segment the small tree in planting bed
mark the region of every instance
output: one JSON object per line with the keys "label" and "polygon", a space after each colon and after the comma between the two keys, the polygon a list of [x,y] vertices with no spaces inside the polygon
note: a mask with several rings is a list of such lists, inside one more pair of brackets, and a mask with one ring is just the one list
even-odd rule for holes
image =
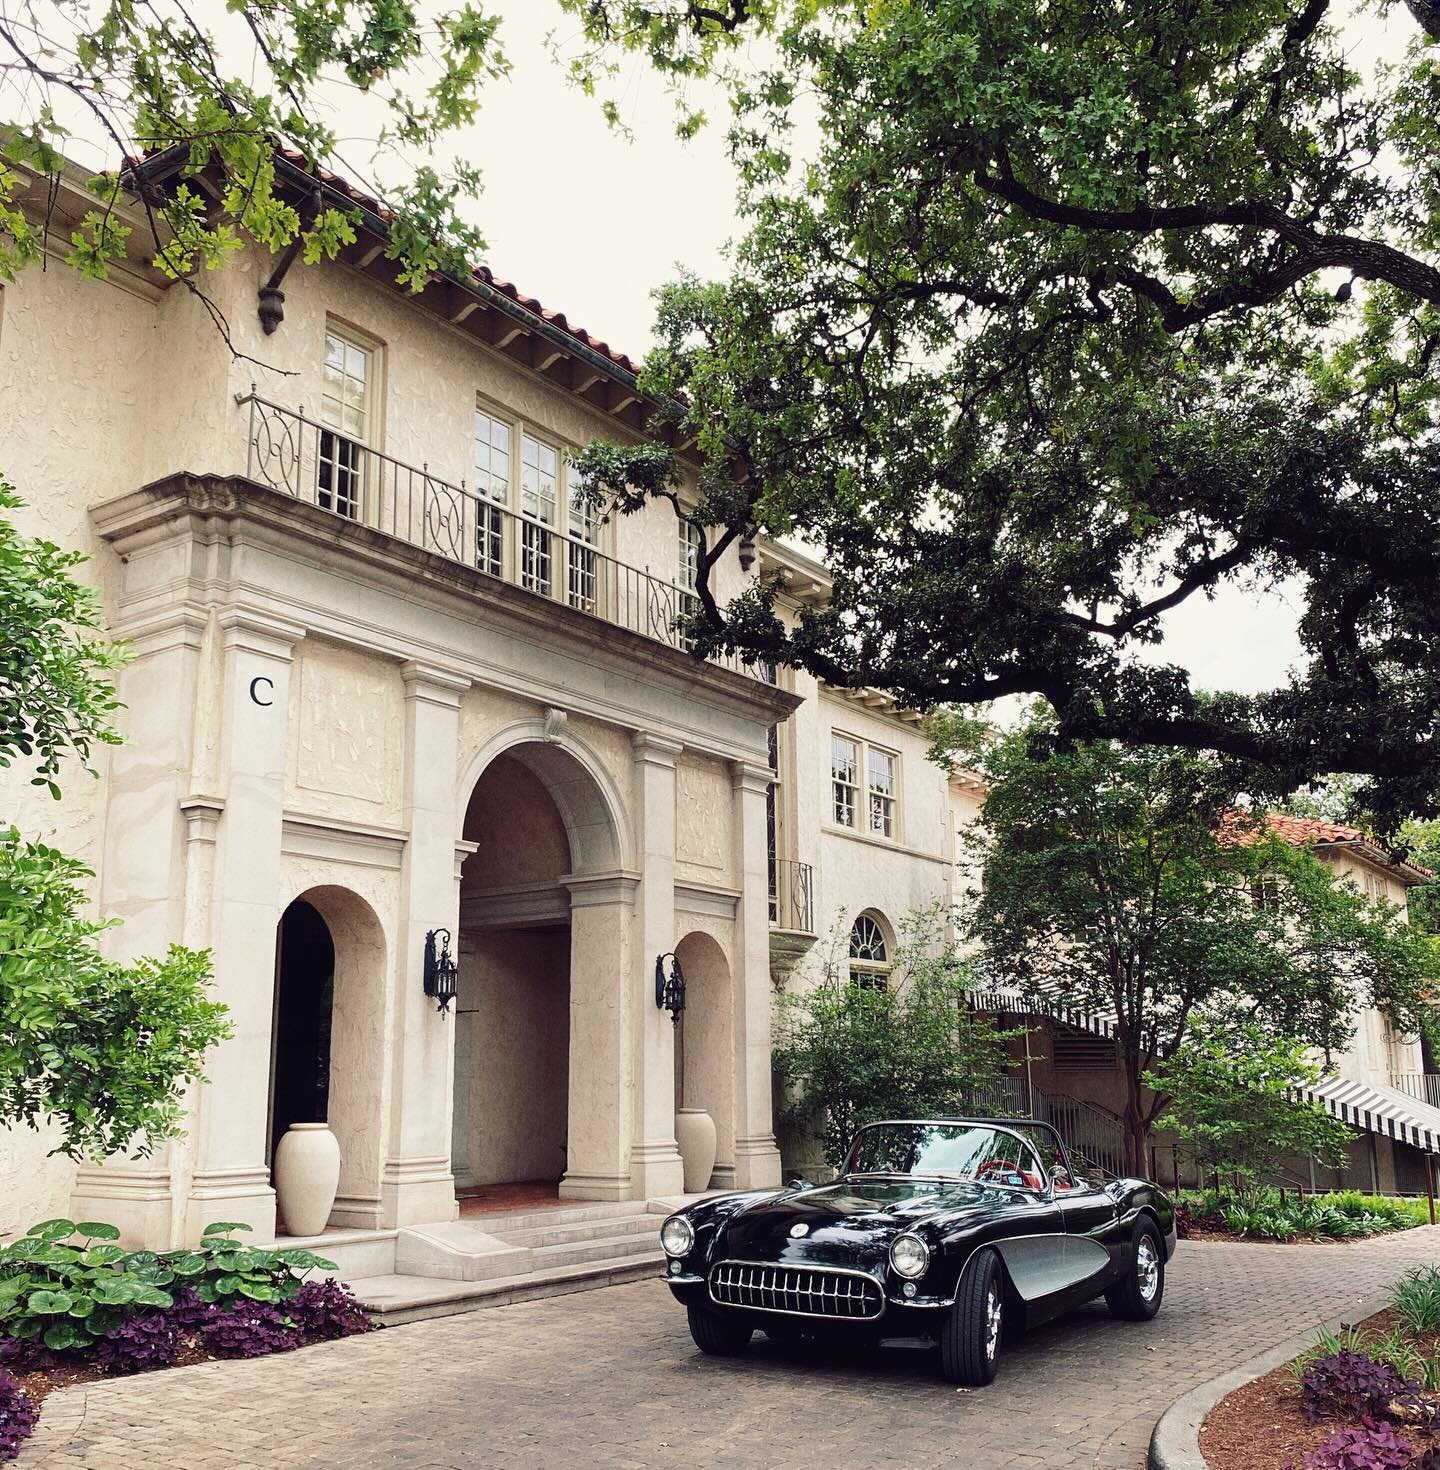
{"label": "small tree in planting bed", "polygon": [[1318,1105],[1297,1098],[1296,1089],[1318,1080],[1318,1069],[1306,1061],[1302,1043],[1269,1035],[1262,1027],[1242,1016],[1191,1018],[1181,1047],[1145,1078],[1151,1087],[1171,1098],[1164,1120],[1182,1139],[1194,1145],[1201,1168],[1233,1182],[1242,1206],[1254,1206],[1264,1193],[1264,1182],[1290,1157],[1313,1157],[1320,1163],[1337,1167],[1345,1161],[1349,1130]]}

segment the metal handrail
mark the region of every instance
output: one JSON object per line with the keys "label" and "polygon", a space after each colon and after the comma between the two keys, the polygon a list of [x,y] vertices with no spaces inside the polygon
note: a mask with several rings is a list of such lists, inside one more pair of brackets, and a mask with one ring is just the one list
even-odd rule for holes
{"label": "metal handrail", "polygon": [[1395,1089],[1435,1107],[1440,1107],[1440,1074],[1406,1072],[1390,1074],[1390,1085]]}
{"label": "metal handrail", "polygon": [[[694,606],[696,594],[613,558],[565,527],[515,513],[506,506],[368,446],[297,411],[265,399],[253,390],[236,401],[250,412],[247,477],[340,517],[368,526],[548,600],[688,653],[693,645],[677,624]],[[773,682],[766,670],[732,653],[711,657],[710,662],[764,682]],[[569,508],[556,502],[555,518],[568,523]]]}
{"label": "metal handrail", "polygon": [[794,860],[771,858],[769,866],[769,921],[778,928],[814,934],[814,886],[812,865]]}

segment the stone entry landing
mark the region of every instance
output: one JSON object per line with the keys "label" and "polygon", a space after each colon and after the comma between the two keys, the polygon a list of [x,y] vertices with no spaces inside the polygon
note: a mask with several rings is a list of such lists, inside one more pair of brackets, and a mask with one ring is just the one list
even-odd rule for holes
{"label": "stone entry landing", "polygon": [[529,1207],[501,1199],[491,1208],[463,1208],[460,1220],[388,1230],[330,1231],[318,1238],[281,1238],[278,1244],[312,1249],[337,1263],[336,1276],[351,1286],[363,1305],[381,1324],[391,1325],[661,1276],[664,1259],[657,1234],[665,1216],[700,1196],[678,1196],[648,1200],[565,1205],[542,1198],[532,1186],[507,1186],[531,1191]]}

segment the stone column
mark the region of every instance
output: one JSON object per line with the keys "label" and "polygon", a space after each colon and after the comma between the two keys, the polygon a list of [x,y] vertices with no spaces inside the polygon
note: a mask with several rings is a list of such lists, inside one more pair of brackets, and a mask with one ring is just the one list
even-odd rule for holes
{"label": "stone column", "polygon": [[624,983],[639,995],[635,1029],[636,1054],[635,1142],[631,1150],[630,1170],[633,1198],[648,1198],[677,1194],[683,1189],[683,1169],[674,1132],[674,1028],[670,1014],[654,1006],[653,973],[657,957],[675,949],[675,842],[676,760],[682,748],[681,744],[643,731],[632,736],[633,757],[632,780],[635,831],[641,871],[633,930],[637,944]]}
{"label": "stone column", "polygon": [[[101,941],[116,960],[129,961],[143,954],[163,955],[171,942],[207,943],[191,939],[186,919],[188,892],[186,830],[180,809],[191,779],[194,727],[189,711],[195,709],[208,616],[203,609],[182,603],[139,625],[126,621],[115,631],[129,641],[133,658],[117,678],[126,743],[110,752],[104,839],[98,863],[100,913],[125,920],[122,927],[109,931]],[[70,1202],[72,1218],[109,1221],[119,1227],[126,1247],[163,1248],[178,1242],[174,1194],[185,1143],[165,1144],[146,1160],[117,1155],[101,1164],[84,1163],[78,1168]]]}
{"label": "stone column", "polygon": [[638,963],[632,942],[637,879],[627,874],[565,877],[571,905],[570,987],[570,1028],[568,1084],[567,1167],[559,1188],[562,1198],[582,1200],[620,1200],[632,1197],[631,1162],[634,1135],[632,1038],[636,1008],[645,1003],[632,982]]}
{"label": "stone column", "polygon": [[189,1186],[184,1232],[186,1240],[197,1240],[206,1224],[219,1219],[249,1223],[259,1240],[272,1237],[275,1225],[275,1201],[266,1160],[272,1051],[277,926],[280,916],[279,876],[287,745],[289,677],[294,644],[305,635],[303,627],[259,610],[231,606],[216,618],[221,637],[220,754],[224,809],[216,827],[213,897],[209,917],[217,998],[228,1007],[234,1034],[207,1059],[208,1088],[200,1100],[192,1131],[194,1170]]}
{"label": "stone column", "polygon": [[773,1131],[771,1072],[771,1018],[772,996],[769,959],[769,918],[766,823],[766,793],[774,774],[768,766],[738,762],[732,764],[732,827],[735,845],[735,866],[741,890],[735,921],[735,961],[732,968],[733,1032],[735,1049],[735,1184],[738,1189],[761,1188],[781,1183],[781,1162]]}
{"label": "stone column", "polygon": [[450,1220],[458,1215],[451,1161],[455,1019],[441,1016],[434,1000],[423,993],[423,955],[428,931],[448,928],[452,956],[458,959],[459,919],[456,782],[460,698],[471,682],[466,676],[413,660],[402,667],[406,691],[406,767],[404,821],[409,833],[402,869],[399,956],[394,971],[399,989],[393,1005],[391,1109],[387,1153],[381,1180],[382,1225],[390,1227]]}

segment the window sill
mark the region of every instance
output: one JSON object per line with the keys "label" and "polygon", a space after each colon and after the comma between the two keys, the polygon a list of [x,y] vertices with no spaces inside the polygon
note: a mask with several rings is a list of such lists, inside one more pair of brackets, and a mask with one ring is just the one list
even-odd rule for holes
{"label": "window sill", "polygon": [[944,866],[948,866],[943,855],[906,845],[896,839],[881,837],[831,823],[822,823],[821,833],[844,838],[892,852],[934,863]]}

